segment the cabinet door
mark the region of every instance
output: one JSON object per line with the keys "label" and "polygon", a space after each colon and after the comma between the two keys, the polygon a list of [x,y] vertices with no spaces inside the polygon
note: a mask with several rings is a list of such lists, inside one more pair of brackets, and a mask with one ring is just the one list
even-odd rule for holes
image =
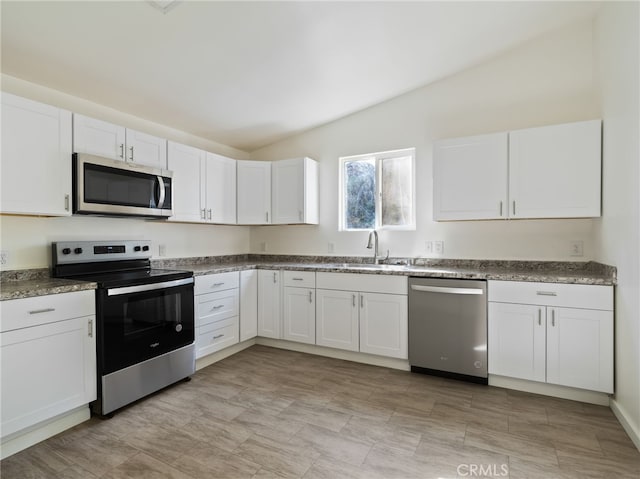
{"label": "cabinet door", "polygon": [[285,287],[283,298],[283,338],[292,341],[315,344],[316,322],[315,297],[315,289],[307,288]]}
{"label": "cabinet door", "polygon": [[71,214],[70,200],[71,196],[71,113],[67,111],[12,95],[2,93],[1,144],[1,213],[67,216]]}
{"label": "cabinet door", "polygon": [[282,339],[281,313],[280,272],[273,270],[258,270],[258,336],[278,339]]}
{"label": "cabinet door", "polygon": [[0,343],[2,359],[1,372],[2,408],[2,436],[6,436],[84,405],[96,399],[96,385],[95,315],[72,319],[0,333]]}
{"label": "cabinet door", "polygon": [[217,155],[210,153],[206,153],[206,208],[207,220],[214,223],[227,224],[236,224],[236,160]]}
{"label": "cabinet door", "polygon": [[519,218],[590,217],[600,216],[601,166],[601,120],[588,121],[520,130],[509,133],[509,173],[510,217]]}
{"label": "cabinet door", "polygon": [[272,162],[272,204],[273,224],[318,224],[319,219],[318,196],[318,178],[317,163],[309,158],[297,158],[299,159],[284,160]]}
{"label": "cabinet door", "polygon": [[546,310],[544,306],[489,302],[488,307],[488,372],[492,374],[543,382],[545,381]]}
{"label": "cabinet door", "polygon": [[547,382],[567,386],[609,393],[613,393],[613,312],[607,311],[566,308],[547,308]]}
{"label": "cabinet door", "polygon": [[240,272],[240,341],[244,341],[256,337],[258,333],[258,270],[247,270]]}
{"label": "cabinet door", "polygon": [[168,146],[168,169],[173,172],[172,185],[174,215],[169,219],[175,221],[204,222],[204,175],[201,175],[201,169],[204,165],[205,152],[199,149],[169,141]]}
{"label": "cabinet door", "polygon": [[267,224],[271,223],[271,162],[261,161],[238,161],[237,166],[237,219],[238,224]]}
{"label": "cabinet door", "polygon": [[401,295],[370,293],[360,293],[360,351],[372,354],[404,359],[408,359],[408,311],[407,296]]}
{"label": "cabinet door", "polygon": [[73,151],[77,153],[86,153],[112,159],[125,161],[125,127],[77,114],[73,114]]}
{"label": "cabinet door", "polygon": [[353,351],[359,351],[359,337],[358,332],[359,328],[358,293],[349,291],[344,291],[316,289],[316,341],[317,345]]}
{"label": "cabinet door", "polygon": [[161,138],[133,130],[127,128],[126,133],[126,158],[128,162],[143,165],[165,170],[167,169],[167,139]]}
{"label": "cabinet door", "polygon": [[463,138],[444,140],[435,143],[433,153],[433,166],[434,220],[500,219],[507,217],[507,193],[508,137],[507,132]]}

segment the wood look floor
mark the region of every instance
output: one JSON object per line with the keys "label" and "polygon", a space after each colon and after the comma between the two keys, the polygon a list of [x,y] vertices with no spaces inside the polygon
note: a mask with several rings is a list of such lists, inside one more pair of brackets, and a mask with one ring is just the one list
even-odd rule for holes
{"label": "wood look floor", "polygon": [[1,479],[22,478],[260,478],[303,477],[307,479],[361,478],[442,478],[465,477],[554,478],[640,478],[640,454],[608,408],[404,372],[260,346],[255,346],[195,373],[191,382],[178,384],[122,410],[110,420],[93,419],[0,462]]}

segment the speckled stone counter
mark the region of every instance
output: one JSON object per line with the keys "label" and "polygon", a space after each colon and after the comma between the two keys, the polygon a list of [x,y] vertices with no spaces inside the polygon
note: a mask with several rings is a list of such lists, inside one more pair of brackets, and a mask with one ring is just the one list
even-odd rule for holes
{"label": "speckled stone counter", "polygon": [[71,280],[54,278],[50,278],[50,273],[48,269],[34,269],[30,270],[16,270],[0,272],[0,301],[63,293],[86,290],[95,289],[97,285],[93,282]]}
{"label": "speckled stone counter", "polygon": [[[478,279],[601,285],[616,285],[616,268],[596,262],[505,261],[489,260],[412,259],[410,264],[393,264],[408,262],[406,258],[391,258],[389,264],[373,265],[370,257],[289,256],[280,255],[231,255],[223,256],[152,260],[152,267],[166,269],[181,269],[193,271],[195,276],[252,269],[267,269],[413,276],[458,279]],[[0,271],[0,301],[91,289],[96,289],[96,283],[52,278],[48,269]]]}
{"label": "speckled stone counter", "polygon": [[193,271],[195,276],[251,269],[303,270],[312,271],[396,275],[459,279],[480,279],[601,285],[616,285],[616,268],[596,262],[507,261],[491,260],[412,259],[412,264],[392,264],[408,260],[401,258],[391,258],[389,264],[373,265],[370,257],[335,257],[267,255],[239,255],[232,261],[225,261],[223,257],[211,257],[189,258],[153,261],[154,267],[165,268],[187,269]]}

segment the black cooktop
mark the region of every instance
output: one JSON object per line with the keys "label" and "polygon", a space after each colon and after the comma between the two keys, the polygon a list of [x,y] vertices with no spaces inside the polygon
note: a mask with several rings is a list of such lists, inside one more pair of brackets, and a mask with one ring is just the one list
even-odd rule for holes
{"label": "black cooktop", "polygon": [[73,276],[74,279],[96,282],[99,288],[108,288],[156,283],[192,277],[194,273],[190,271],[155,269],[145,269],[143,270],[137,270],[82,274]]}

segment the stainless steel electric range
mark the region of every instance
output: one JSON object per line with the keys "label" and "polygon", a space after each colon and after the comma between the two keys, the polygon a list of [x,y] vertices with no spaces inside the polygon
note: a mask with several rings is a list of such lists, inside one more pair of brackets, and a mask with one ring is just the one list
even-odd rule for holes
{"label": "stainless steel electric range", "polygon": [[93,413],[105,416],[126,405],[171,384],[186,378],[195,372],[194,315],[194,281],[192,271],[151,269],[151,242],[146,240],[125,240],[117,241],[52,242],[53,277],[79,279],[97,283],[96,298],[98,398],[91,406]]}

